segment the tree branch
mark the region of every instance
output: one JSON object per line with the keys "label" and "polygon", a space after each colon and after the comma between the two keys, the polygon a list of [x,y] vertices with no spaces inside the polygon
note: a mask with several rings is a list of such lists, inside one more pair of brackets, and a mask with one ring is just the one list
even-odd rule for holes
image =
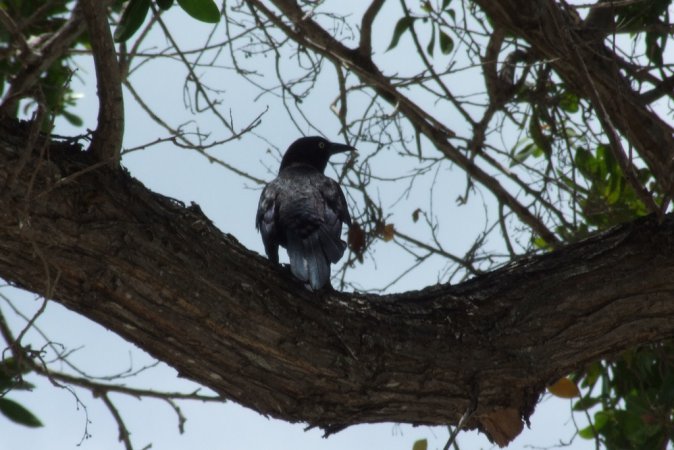
{"label": "tree branch", "polygon": [[[633,346],[674,336],[674,215],[662,220],[646,219],[614,229],[555,252],[526,259],[459,285],[434,286],[420,291],[385,296],[307,291],[292,277],[214,227],[196,205],[186,208],[177,202],[150,192],[127,174],[105,167],[89,172],[92,156],[63,143],[52,143],[47,160],[33,154],[13,189],[0,192],[0,275],[17,286],[39,292],[44,286],[43,260],[62,275],[53,287],[54,300],[110,329],[177,369],[179,373],[257,411],[289,421],[303,421],[331,432],[353,424],[390,421],[420,424],[457,424],[467,411],[475,409],[465,427],[482,429],[501,446],[513,439],[531,414],[545,385],[585,364]],[[0,183],[6,183],[30,127],[0,122]],[[82,171],[76,182],[53,184]],[[25,199],[31,188],[36,194],[26,211]]]}
{"label": "tree branch", "polygon": [[384,3],[384,0],[373,0],[370,4],[362,17],[360,31],[361,34],[359,44],[359,51],[365,56],[370,57],[372,52],[372,44],[371,40],[372,32],[372,27],[374,20],[379,12]]}
{"label": "tree branch", "polygon": [[85,19],[91,45],[96,72],[97,88],[99,103],[98,122],[89,149],[99,162],[108,162],[114,166],[119,166],[124,130],[124,108],[120,69],[112,36],[107,19],[107,5],[99,0],[80,0],[82,13]]}
{"label": "tree branch", "polygon": [[133,446],[130,439],[130,434],[124,422],[124,421],[115,405],[112,402],[109,397],[107,392],[99,393],[100,397],[110,412],[118,426],[119,433],[118,440],[121,442],[123,442],[126,450],[133,450]]}
{"label": "tree branch", "polygon": [[[503,27],[528,42],[540,58],[547,60],[563,80],[579,94],[591,100],[598,111],[603,106],[612,122],[625,138],[635,146],[664,190],[671,195],[674,191],[674,130],[643,103],[638,93],[633,90],[628,80],[622,75],[616,57],[604,44],[603,39],[592,39],[594,31],[583,27],[572,14],[560,8],[560,4],[551,0],[534,2],[527,0],[510,0],[495,2],[487,0],[476,0],[477,4],[487,13],[497,26]],[[593,83],[588,83],[584,72],[577,69],[584,65]],[[591,91],[596,88],[596,97]]]}

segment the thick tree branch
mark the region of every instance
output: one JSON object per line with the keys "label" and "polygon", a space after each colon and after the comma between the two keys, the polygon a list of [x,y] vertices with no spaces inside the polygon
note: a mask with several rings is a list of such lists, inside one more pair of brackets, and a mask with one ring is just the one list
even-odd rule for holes
{"label": "thick tree branch", "polygon": [[113,40],[107,20],[107,5],[99,0],[81,0],[81,9],[84,16],[91,44],[96,73],[97,87],[99,103],[98,122],[90,146],[90,150],[99,162],[108,162],[115,167],[119,164],[124,131],[124,110],[121,75]]}
{"label": "thick tree branch", "polygon": [[[546,255],[522,260],[459,285],[434,286],[420,291],[384,296],[307,291],[287,274],[215,228],[196,206],[188,207],[149,191],[127,174],[105,167],[91,171],[91,155],[57,142],[49,149],[49,160],[33,156],[12,189],[0,190],[0,276],[35,293],[43,291],[46,261],[49,271],[61,274],[51,289],[55,300],[112,330],[176,368],[181,373],[250,408],[289,421],[303,421],[331,432],[353,424],[389,421],[423,424],[455,424],[464,416],[471,416],[465,427],[482,429],[501,445],[514,438],[532,412],[545,385],[587,363],[636,345],[674,336],[674,216],[667,216],[661,224],[651,218],[630,224]],[[20,156],[29,126],[0,123],[0,183],[4,186]]]}

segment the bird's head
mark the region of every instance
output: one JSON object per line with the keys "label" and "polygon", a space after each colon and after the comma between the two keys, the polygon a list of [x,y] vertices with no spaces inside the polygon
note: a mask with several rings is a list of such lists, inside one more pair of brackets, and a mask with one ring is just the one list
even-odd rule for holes
{"label": "bird's head", "polygon": [[353,151],[357,149],[345,144],[333,143],[324,138],[315,136],[313,137],[303,137],[292,143],[285,153],[281,162],[279,171],[296,164],[304,164],[312,166],[322,173],[326,168],[329,158],[334,154],[347,151]]}

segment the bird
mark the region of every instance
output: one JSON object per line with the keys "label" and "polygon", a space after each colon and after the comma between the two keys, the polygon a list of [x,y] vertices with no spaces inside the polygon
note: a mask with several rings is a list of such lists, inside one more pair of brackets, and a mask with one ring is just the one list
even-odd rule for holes
{"label": "bird", "polygon": [[277,177],[266,185],[261,194],[256,215],[256,227],[260,233],[268,259],[275,264],[279,263],[278,246],[286,248],[290,262],[291,273],[314,291],[321,289],[329,283],[331,263],[336,263],[344,254],[347,245],[341,238],[343,224],[351,225],[351,219],[343,191],[336,181],[324,175],[324,171],[331,156],[337,153],[357,150],[350,145],[333,143],[322,137],[313,136],[299,138],[289,146],[282,159]]}

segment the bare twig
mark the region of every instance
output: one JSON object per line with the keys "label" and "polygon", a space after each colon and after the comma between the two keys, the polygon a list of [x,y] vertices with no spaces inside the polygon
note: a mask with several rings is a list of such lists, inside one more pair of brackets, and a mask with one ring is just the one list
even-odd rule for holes
{"label": "bare twig", "polygon": [[124,443],[126,450],[133,450],[130,438],[130,434],[119,412],[108,396],[107,392],[99,392],[98,394],[99,396],[110,412],[118,426],[119,432],[119,441]]}
{"label": "bare twig", "polygon": [[395,236],[416,246],[432,253],[440,255],[450,260],[459,264],[467,269],[471,273],[475,275],[482,273],[479,269],[475,267],[469,259],[459,257],[448,252],[441,248],[431,246],[397,230],[394,230]]}
{"label": "bare twig", "polygon": [[235,129],[233,123],[222,115],[217,108],[215,103],[209,96],[194,70],[193,66],[181,51],[179,46],[168,27],[165,24],[162,18],[158,15],[155,6],[151,5],[153,11],[156,19],[165,36],[177,52],[179,57],[183,63],[184,67],[188,70],[189,74],[188,79],[194,82],[197,95],[201,95],[210,110],[218,117],[220,121],[230,132],[235,133]]}
{"label": "bare twig", "polygon": [[199,394],[199,389],[192,392],[165,392],[148,389],[131,388],[127,386],[96,382],[82,377],[78,377],[59,372],[53,371],[43,366],[35,365],[34,369],[39,373],[59,381],[65,383],[85,388],[91,391],[100,391],[113,392],[126,395],[137,398],[152,398],[160,400],[195,400],[205,402],[224,402],[223,398],[219,396],[212,396]]}
{"label": "bare twig", "polygon": [[[158,115],[143,99],[130,82],[126,81],[123,83],[134,99],[153,121],[168,131],[173,137],[169,139],[177,146],[194,150],[206,158],[211,163],[215,163],[236,174],[258,185],[265,185],[265,181],[239,169],[221,159],[214,157],[207,152],[206,149],[215,145],[220,145],[238,139],[255,128],[260,125],[262,116],[267,112],[266,110],[261,113],[250,122],[246,127],[224,139],[208,145],[201,145],[190,140],[185,133],[178,128],[174,128]],[[128,149],[123,152],[127,153],[135,149]]]}
{"label": "bare twig", "polygon": [[[183,433],[186,419],[175,400],[196,400],[204,402],[224,402],[223,398],[219,396],[204,395],[199,393],[200,389],[188,393],[176,392],[162,392],[149,389],[140,389],[119,385],[94,381],[87,377],[79,377],[55,371],[50,370],[40,354],[42,352],[31,352],[20,345],[20,341],[27,330],[35,326],[35,321],[45,309],[46,299],[39,310],[25,325],[19,336],[15,338],[0,309],[0,334],[6,342],[13,356],[20,364],[24,364],[36,373],[49,379],[54,386],[66,389],[75,396],[77,403],[83,407],[87,416],[86,422],[88,423],[88,414],[85,407],[71,386],[76,386],[89,390],[94,397],[101,398],[117,423],[120,431],[120,441],[124,442],[127,449],[131,448],[129,433],[121,415],[110,399],[108,393],[114,393],[128,395],[139,399],[144,398],[152,398],[166,401],[177,414],[179,431]],[[83,440],[89,436],[86,425]]]}

